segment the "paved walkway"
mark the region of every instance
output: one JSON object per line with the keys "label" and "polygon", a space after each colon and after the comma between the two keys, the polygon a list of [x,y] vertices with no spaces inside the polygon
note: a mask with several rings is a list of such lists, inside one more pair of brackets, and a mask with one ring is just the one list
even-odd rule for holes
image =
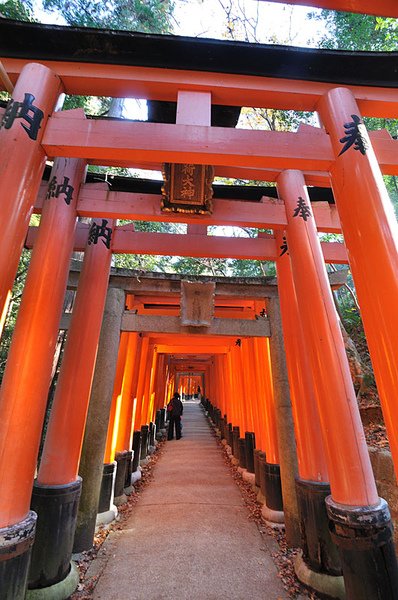
{"label": "paved walkway", "polygon": [[254,523],[250,522],[239,490],[231,477],[199,405],[187,402],[184,407],[183,426],[183,439],[166,442],[164,454],[155,467],[153,480],[143,492],[140,500],[123,529],[108,538],[108,553],[110,557],[95,589],[94,600],[286,600],[287,596],[277,576],[276,568],[269,554],[276,548],[273,538],[263,538]]}

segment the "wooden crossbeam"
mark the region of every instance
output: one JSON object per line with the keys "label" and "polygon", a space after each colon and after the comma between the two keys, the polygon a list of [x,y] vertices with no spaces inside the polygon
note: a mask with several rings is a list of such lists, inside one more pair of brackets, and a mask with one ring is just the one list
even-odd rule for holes
{"label": "wooden crossbeam", "polygon": [[[98,64],[86,62],[51,61],[42,59],[39,61],[58,73],[68,94],[142,98],[175,101],[180,89],[195,91],[211,90],[213,103],[240,106],[249,106],[290,110],[315,111],[318,100],[329,90],[340,85],[336,83],[330,83],[222,73],[222,77],[216,73],[119,65]],[[345,83],[355,96],[362,114],[366,116],[397,118],[398,89],[393,88],[349,85]],[[21,71],[28,59],[0,57],[11,80],[15,83]]]}
{"label": "wooden crossbeam", "polygon": [[[168,222],[195,224],[209,226],[213,225],[238,226],[261,228],[284,229],[287,223],[284,201],[273,198],[263,197],[261,202],[251,202],[235,200],[213,199],[213,213],[209,215],[197,215],[177,213],[163,213],[160,208],[161,196],[153,194],[148,194],[110,191],[107,185],[103,183],[84,184],[80,190],[77,209],[78,217],[97,217],[143,221]],[[341,233],[341,228],[338,213],[335,205],[330,205],[326,202],[313,202],[312,206],[317,227],[319,231],[329,233]],[[35,205],[35,212],[40,213],[47,190],[47,184],[43,181]]]}
{"label": "wooden crossbeam", "polygon": [[[258,260],[276,260],[281,251],[273,238],[233,238],[214,236],[137,232],[133,231],[131,226],[116,227],[113,238],[112,249],[115,254],[148,254],[153,255],[222,258],[228,258]],[[325,263],[344,264],[349,262],[344,244],[332,242],[323,242],[322,247]],[[88,236],[89,225],[79,223],[76,229],[74,251],[83,252],[85,248]],[[33,247],[38,228],[30,226],[25,246],[28,250]]]}
{"label": "wooden crossbeam", "polygon": [[[112,161],[114,165],[133,163],[138,160],[161,162],[203,164],[257,167],[267,168],[329,171],[333,165],[334,157],[328,135],[321,130],[305,131],[298,133],[286,132],[243,130],[215,127],[110,121],[106,120],[91,120],[69,116],[64,112],[54,114],[48,122],[42,141],[42,146],[48,156],[58,156]],[[398,175],[397,141],[388,136],[380,136],[379,132],[374,132],[371,137],[378,162],[383,174]]]}

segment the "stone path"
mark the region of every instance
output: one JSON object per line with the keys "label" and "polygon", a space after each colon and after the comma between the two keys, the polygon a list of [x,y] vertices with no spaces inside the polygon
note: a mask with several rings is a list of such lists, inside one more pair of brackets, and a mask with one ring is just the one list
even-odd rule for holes
{"label": "stone path", "polygon": [[132,515],[122,530],[112,535],[106,542],[109,558],[94,592],[95,600],[284,600],[288,598],[277,576],[277,570],[269,554],[276,549],[273,538],[263,538],[254,523],[250,522],[239,490],[231,477],[199,404],[185,403],[183,419],[183,439],[166,442],[164,453],[154,469],[154,479],[144,491]]}

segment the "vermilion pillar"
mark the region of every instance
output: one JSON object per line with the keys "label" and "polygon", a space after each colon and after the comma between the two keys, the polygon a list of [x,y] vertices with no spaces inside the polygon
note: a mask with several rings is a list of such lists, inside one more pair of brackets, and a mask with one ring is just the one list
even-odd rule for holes
{"label": "vermilion pillar", "polygon": [[262,385],[263,392],[259,400],[258,409],[259,407],[260,433],[261,444],[259,447],[266,452],[268,462],[274,464],[279,464],[278,440],[276,424],[274,395],[272,387],[272,378],[270,362],[270,352],[268,339],[256,338],[255,343],[256,363],[258,367]]}
{"label": "vermilion pillar", "polygon": [[135,428],[138,429],[142,426],[143,408],[144,396],[145,384],[146,370],[148,357],[149,347],[149,337],[144,337],[142,343],[140,361],[138,377],[137,390],[137,403],[135,419]]}
{"label": "vermilion pillar", "polygon": [[[296,171],[285,171],[278,178],[279,192],[285,203],[288,224],[287,239],[301,320],[307,343],[308,357],[313,373],[324,445],[326,453],[332,493],[327,502],[329,515],[335,529],[334,537],[340,548],[348,598],[394,598],[390,591],[398,588],[397,564],[391,540],[389,514],[386,503],[378,497],[344,346],[328,280],[310,203],[302,174]],[[384,542],[380,547],[373,534],[380,540],[384,535]],[[367,539],[365,555],[363,549],[364,539]]]}
{"label": "vermilion pillar", "polygon": [[0,393],[0,527],[13,526],[28,517],[33,482],[41,433],[51,375],[53,356],[58,334],[58,329],[69,270],[69,262],[73,247],[78,192],[85,168],[84,161],[64,158],[56,160],[52,171],[46,200],[43,207],[41,221],[30,264]]}
{"label": "vermilion pillar", "polygon": [[[141,354],[143,338],[142,338],[141,334],[138,335],[136,353],[134,363],[134,369],[132,374],[131,395],[131,403],[132,409],[131,416],[130,431],[125,433],[130,439],[134,431],[135,423],[136,419],[137,397],[137,389],[139,374]],[[165,377],[167,376],[166,371],[167,365],[164,365],[164,371]],[[163,402],[162,406],[164,406],[164,399],[166,392],[164,389]]]}
{"label": "vermilion pillar", "polygon": [[128,334],[125,332],[121,332],[117,361],[117,368],[115,378],[110,414],[109,418],[107,438],[104,456],[104,463],[110,463],[115,459],[116,443],[119,425],[119,418],[121,406],[121,395],[128,343]]}
{"label": "vermilion pillar", "polygon": [[[276,231],[275,236],[278,248],[281,248],[281,253],[276,262],[279,294],[287,367],[296,437],[299,475],[296,481],[296,487],[299,510],[303,555],[304,562],[298,555],[295,562],[295,569],[299,579],[319,592],[340,598],[344,586],[341,575],[341,566],[336,547],[331,540],[325,502],[325,498],[330,494],[329,479],[312,376],[307,358],[308,350],[306,346],[292,274],[286,239],[282,232]],[[328,577],[317,577],[314,573],[323,573]]]}
{"label": "vermilion pillar", "polygon": [[303,330],[307,340],[308,358],[312,369],[318,401],[318,407],[333,497],[336,502],[348,505],[377,505],[378,497],[364,436],[336,311],[334,305],[308,195],[302,174],[296,171],[284,171],[278,179],[278,188],[285,203],[288,222],[287,240]]}
{"label": "vermilion pillar", "polygon": [[123,377],[122,390],[122,400],[119,421],[119,429],[116,442],[116,449],[119,451],[131,449],[131,433],[132,425],[133,403],[132,395],[135,363],[138,353],[138,342],[139,338],[138,333],[129,333],[125,365],[125,369]]}
{"label": "vermilion pillar", "polygon": [[[81,480],[78,476],[78,469],[101,325],[109,276],[112,251],[109,244],[102,243],[104,238],[98,238],[97,243],[93,243],[90,238],[86,248],[61,367],[50,417],[39,470],[32,497],[32,507],[38,514],[38,529],[36,541],[33,548],[28,587],[35,588],[47,583],[47,594],[51,586],[63,581],[63,587],[72,593],[76,583],[70,576],[70,565],[78,504],[81,488]],[[93,221],[92,233],[96,226],[103,226],[102,220]],[[112,228],[113,222],[108,221],[107,226]]]}
{"label": "vermilion pillar", "polygon": [[[307,351],[304,341],[304,337],[291,270],[289,253],[285,252],[276,260],[280,304],[287,366],[291,396],[297,444],[298,467],[300,478],[305,480],[323,482],[329,481],[326,459],[323,444],[316,399],[313,387],[311,373],[307,358]],[[275,232],[275,237],[278,247],[283,246],[284,242],[282,232]]]}
{"label": "vermilion pillar", "polygon": [[2,317],[6,311],[6,306],[13,284],[31,213],[41,180],[45,164],[46,156],[40,145],[47,121],[62,90],[61,81],[55,73],[43,65],[32,63],[26,65],[22,70],[0,125],[0,189],[2,224],[2,233],[0,241],[0,323],[5,321]]}
{"label": "vermilion pillar", "polygon": [[348,89],[338,88],[331,91],[322,98],[317,107],[329,135],[336,158],[331,173],[332,186],[360,306],[365,331],[373,366],[397,476],[398,472],[398,404],[396,400],[398,392],[398,224],[378,164],[355,99]]}
{"label": "vermilion pillar", "polygon": [[[74,482],[77,478],[81,450],[100,332],[108,284],[112,253],[111,246],[106,245],[100,237],[96,243],[88,243],[85,250],[82,270],[80,276],[60,372],[46,435],[37,482],[43,485],[62,485]],[[113,230],[114,221],[108,221],[106,226]],[[102,220],[97,219],[92,222],[98,226],[102,225]]]}

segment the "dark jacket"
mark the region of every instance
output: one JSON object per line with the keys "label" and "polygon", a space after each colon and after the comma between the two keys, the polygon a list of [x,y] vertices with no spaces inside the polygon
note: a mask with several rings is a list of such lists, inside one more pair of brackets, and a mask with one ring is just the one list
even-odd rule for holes
{"label": "dark jacket", "polygon": [[183,405],[180,399],[176,398],[173,398],[170,403],[172,406],[171,415],[174,417],[178,417],[182,416],[183,412]]}

